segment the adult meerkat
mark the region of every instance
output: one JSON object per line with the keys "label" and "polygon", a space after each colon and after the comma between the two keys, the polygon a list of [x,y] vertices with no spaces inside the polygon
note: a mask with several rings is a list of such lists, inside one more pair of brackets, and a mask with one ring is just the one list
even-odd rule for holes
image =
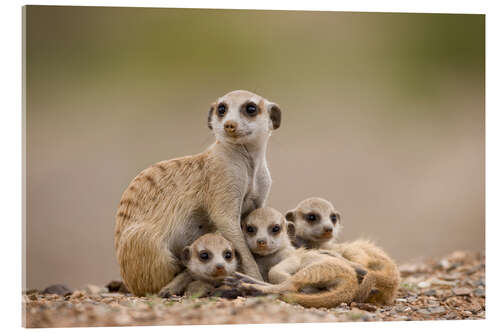
{"label": "adult meerkat", "polygon": [[238,265],[238,254],[231,243],[218,233],[208,233],[200,237],[189,246],[185,247],[182,252],[182,262],[186,269],[185,271],[179,274],[159,292],[159,297],[168,297],[172,295],[203,296],[207,295],[214,291],[216,287],[222,284],[223,278],[236,272]]}
{"label": "adult meerkat", "polygon": [[250,213],[242,222],[242,227],[244,231],[247,244],[255,257],[262,274],[269,283],[254,281],[249,277],[242,274],[235,274],[241,280],[226,278],[227,284],[235,284],[240,288],[254,289],[264,293],[280,294],[281,298],[288,302],[301,304],[306,307],[333,307],[345,302],[350,303],[359,291],[359,287],[356,270],[346,260],[323,254],[316,250],[295,249],[290,242],[289,236],[294,236],[294,224],[286,222],[284,216],[276,210],[271,208],[260,208]]}
{"label": "adult meerkat", "polygon": [[361,300],[372,303],[391,304],[393,301],[400,283],[400,273],[394,261],[380,248],[370,241],[361,239],[352,242],[338,243],[334,241],[341,229],[340,222],[340,214],[329,201],[321,198],[308,198],[299,203],[296,208],[286,213],[286,220],[295,224],[296,233],[294,246],[332,251],[335,255],[339,254],[346,259],[362,266],[368,271],[362,283],[367,286],[372,285],[373,289],[366,298]]}
{"label": "adult meerkat", "polygon": [[258,267],[246,244],[240,225],[240,217],[265,204],[271,185],[271,179],[266,160],[267,143],[272,131],[280,127],[281,113],[278,105],[248,91],[238,90],[229,93],[219,98],[212,104],[208,114],[208,126],[214,133],[216,140],[204,153],[156,163],[138,174],[123,193],[116,216],[115,247],[122,277],[128,289],[136,295],[156,293],[173,279],[183,269],[180,260],[183,248],[203,234],[217,230],[232,243],[241,256],[242,270],[254,278],[261,279]]}

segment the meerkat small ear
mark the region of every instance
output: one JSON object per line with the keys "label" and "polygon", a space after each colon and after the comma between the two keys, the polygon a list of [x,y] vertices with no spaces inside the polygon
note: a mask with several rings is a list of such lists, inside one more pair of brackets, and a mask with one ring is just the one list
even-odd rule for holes
{"label": "meerkat small ear", "polygon": [[295,222],[295,213],[294,211],[290,211],[286,213],[285,217],[287,221]]}
{"label": "meerkat small ear", "polygon": [[341,223],[341,214],[338,212],[335,213],[335,214],[337,217],[337,222],[340,223]]}
{"label": "meerkat small ear", "polygon": [[215,107],[215,103],[213,103],[210,108],[209,112],[208,113],[208,127],[211,131],[213,128],[211,122],[212,122],[212,118]]}
{"label": "meerkat small ear", "polygon": [[290,238],[291,239],[295,238],[295,226],[293,222],[287,222],[286,225],[287,229],[287,233]]}
{"label": "meerkat small ear", "polygon": [[189,246],[185,246],[187,247],[184,247],[183,252],[182,250],[181,260],[184,265],[188,265],[186,264],[190,261],[191,255],[191,251]]}
{"label": "meerkat small ear", "polygon": [[247,224],[247,221],[249,213],[247,213],[247,215],[246,213],[244,217],[243,215],[240,221],[240,226],[242,230],[244,230]]}
{"label": "meerkat small ear", "polygon": [[280,127],[281,121],[281,111],[280,107],[276,104],[275,103],[271,103],[269,107],[269,114],[273,127],[274,130],[278,129]]}

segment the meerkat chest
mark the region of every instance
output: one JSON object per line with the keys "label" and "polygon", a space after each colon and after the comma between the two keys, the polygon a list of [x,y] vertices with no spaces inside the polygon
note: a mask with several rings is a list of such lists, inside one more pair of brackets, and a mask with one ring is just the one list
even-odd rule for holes
{"label": "meerkat chest", "polygon": [[248,174],[246,190],[242,205],[242,215],[247,214],[256,209],[262,207],[267,197],[269,191],[270,183],[270,177],[267,168],[261,167]]}
{"label": "meerkat chest", "polygon": [[274,255],[263,256],[259,256],[255,258],[260,271],[264,280],[265,281],[269,281],[269,272],[271,268],[280,263],[284,259],[283,255],[279,254],[272,254]]}
{"label": "meerkat chest", "polygon": [[242,215],[249,213],[255,209],[259,208],[259,202],[258,204],[259,194],[258,190],[256,186],[250,182],[247,186],[247,190],[244,197],[242,207]]}
{"label": "meerkat chest", "polygon": [[269,281],[268,277],[269,271],[272,267],[278,263],[279,263],[279,260],[275,260],[275,256],[266,256],[264,257],[258,257],[256,258],[256,262],[259,268],[261,274],[264,280],[265,281]]}

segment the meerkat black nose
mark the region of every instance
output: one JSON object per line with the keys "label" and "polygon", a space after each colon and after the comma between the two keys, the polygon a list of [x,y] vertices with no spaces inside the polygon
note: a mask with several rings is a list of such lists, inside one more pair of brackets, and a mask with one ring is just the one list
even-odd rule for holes
{"label": "meerkat black nose", "polygon": [[333,227],[329,226],[325,227],[324,228],[324,232],[327,233],[331,233],[333,231]]}
{"label": "meerkat black nose", "polygon": [[224,269],[224,265],[222,264],[216,264],[215,268],[216,268],[217,271],[222,271]]}
{"label": "meerkat black nose", "polygon": [[266,245],[267,243],[268,242],[264,239],[258,239],[257,242],[258,245]]}
{"label": "meerkat black nose", "polygon": [[229,120],[224,123],[224,130],[228,133],[234,133],[236,131],[237,127],[237,123],[235,121]]}

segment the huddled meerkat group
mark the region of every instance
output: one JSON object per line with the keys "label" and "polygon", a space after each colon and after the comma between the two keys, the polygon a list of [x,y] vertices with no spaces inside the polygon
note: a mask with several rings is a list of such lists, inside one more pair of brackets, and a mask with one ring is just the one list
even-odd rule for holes
{"label": "huddled meerkat group", "polygon": [[393,260],[382,250],[365,239],[341,244],[334,241],[340,232],[341,216],[331,203],[321,198],[308,198],[284,215],[272,208],[264,206],[272,183],[266,160],[267,143],[272,132],[281,126],[281,111],[278,105],[249,91],[237,90],[220,97],[211,105],[208,116],[208,126],[217,139],[208,149],[200,154],[158,162],[138,174],[123,193],[116,216],[115,247],[121,275],[127,288],[135,295],[158,294],[162,297],[181,294],[202,296],[211,294],[221,284],[244,291],[255,291],[262,294],[278,294],[283,300],[309,307],[332,307],[344,302],[356,301],[389,304],[393,301],[400,281],[399,272]]}

